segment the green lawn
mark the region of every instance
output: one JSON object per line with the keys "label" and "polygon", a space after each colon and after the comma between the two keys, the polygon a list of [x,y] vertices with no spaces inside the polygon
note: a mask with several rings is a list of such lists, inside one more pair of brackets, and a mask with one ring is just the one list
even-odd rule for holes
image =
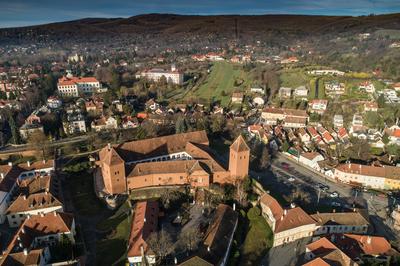
{"label": "green lawn", "polygon": [[115,213],[107,219],[102,221],[96,225],[97,230],[104,231],[108,234],[104,239],[98,241],[96,249],[97,259],[97,265],[113,265],[117,262],[122,264],[125,260],[125,254],[130,233],[131,214],[128,213],[131,207],[127,200],[125,203],[121,205]]}
{"label": "green lawn", "polygon": [[[216,100],[220,100],[222,105],[226,106],[229,104],[232,92],[236,90],[244,91],[248,87],[251,85],[251,80],[248,73],[243,70],[241,65],[237,65],[226,62],[215,62],[211,68],[211,72],[206,79],[202,85],[195,91],[186,95],[187,98],[196,97],[209,101],[214,98]],[[243,83],[235,88],[235,81],[239,80],[243,80]]]}
{"label": "green lawn", "polygon": [[112,265],[116,262],[120,260],[121,257],[125,255],[127,248],[127,243],[129,238],[130,232],[130,226],[131,220],[129,216],[123,214],[123,219],[118,219],[117,224],[115,219],[107,225],[115,228],[109,236],[105,239],[98,241],[96,249],[97,259],[96,265]]}
{"label": "green lawn", "polygon": [[289,71],[285,71],[280,73],[281,88],[282,87],[288,87],[295,88],[303,85],[305,86],[310,83],[309,82],[309,78],[303,71],[299,70],[293,70]]}
{"label": "green lawn", "polygon": [[272,245],[273,239],[273,235],[271,230],[264,218],[260,215],[258,215],[260,210],[254,206],[248,211],[247,215],[249,222],[248,227],[248,231],[241,249],[241,261],[238,265],[259,265],[262,258],[266,255],[268,250]]}
{"label": "green lawn", "polygon": [[100,212],[105,210],[105,206],[97,197],[94,191],[93,180],[93,175],[85,170],[78,172],[67,172],[68,176],[66,181],[68,188],[71,193],[71,197],[73,202],[74,207],[79,214],[89,216],[98,214]]}

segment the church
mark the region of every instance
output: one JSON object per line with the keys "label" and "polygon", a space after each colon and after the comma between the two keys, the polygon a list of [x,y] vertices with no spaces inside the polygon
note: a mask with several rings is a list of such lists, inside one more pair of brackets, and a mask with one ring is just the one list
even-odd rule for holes
{"label": "church", "polygon": [[190,132],[129,142],[116,145],[108,145],[99,151],[99,156],[97,173],[101,182],[104,194],[112,195],[129,193],[130,190],[149,187],[170,186],[189,185],[193,187],[206,187],[213,183],[234,183],[239,179],[248,175],[250,150],[242,136],[238,137],[230,147],[229,162],[228,168],[219,162],[215,153],[209,146],[209,141],[205,131]]}

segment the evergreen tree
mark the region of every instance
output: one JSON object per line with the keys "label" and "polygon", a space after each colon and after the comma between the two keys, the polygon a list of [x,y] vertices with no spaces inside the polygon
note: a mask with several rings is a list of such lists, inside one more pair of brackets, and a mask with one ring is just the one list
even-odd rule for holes
{"label": "evergreen tree", "polygon": [[9,118],[9,124],[12,136],[12,143],[15,144],[19,144],[20,142],[19,134],[18,129],[15,123],[15,121],[12,115],[10,115]]}

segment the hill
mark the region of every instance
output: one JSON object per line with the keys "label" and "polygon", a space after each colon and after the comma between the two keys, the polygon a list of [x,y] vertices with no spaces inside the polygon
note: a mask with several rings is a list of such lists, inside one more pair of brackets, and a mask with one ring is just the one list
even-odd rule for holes
{"label": "hill", "polygon": [[260,15],[254,16],[230,15],[204,16],[161,14],[147,14],[124,18],[114,18],[110,19],[98,18],[90,18],[72,21],[25,27],[0,29],[0,40],[7,42],[15,40],[34,41],[45,36],[51,40],[59,40],[65,38],[71,38],[88,40],[92,38],[120,36],[155,36],[173,38],[177,38],[189,35],[209,36],[229,38],[234,38],[237,24],[237,31],[240,38],[278,36],[294,36],[303,37],[309,35],[323,35],[327,33],[351,33],[385,29],[400,29],[400,14],[376,15],[356,17],[344,16],[315,16],[293,15]]}

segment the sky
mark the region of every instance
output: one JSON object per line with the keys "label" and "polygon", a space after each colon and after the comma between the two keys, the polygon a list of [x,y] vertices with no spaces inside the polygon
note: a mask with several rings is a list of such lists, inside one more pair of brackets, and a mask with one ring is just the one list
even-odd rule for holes
{"label": "sky", "polygon": [[356,16],[360,15],[394,13],[400,13],[400,0],[195,0],[197,1],[189,0],[0,0],[0,28],[32,25],[80,19],[90,17],[100,17],[104,18],[119,17],[128,17],[141,14],[154,13],[170,13],[179,14],[202,15],[235,14],[251,15],[268,14],[298,14],[321,15],[351,15]]}

